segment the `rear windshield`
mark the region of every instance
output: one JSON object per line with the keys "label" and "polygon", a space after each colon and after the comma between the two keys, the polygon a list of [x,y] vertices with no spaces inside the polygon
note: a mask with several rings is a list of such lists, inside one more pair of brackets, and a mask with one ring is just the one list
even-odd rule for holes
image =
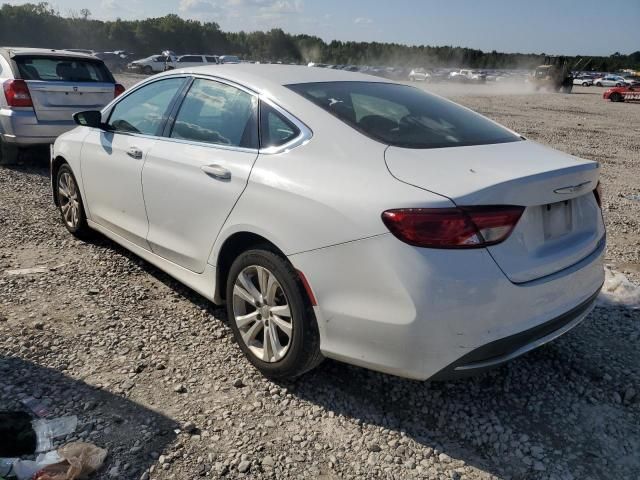
{"label": "rear windshield", "polygon": [[399,84],[349,81],[296,84],[286,86],[364,134],[385,144],[401,147],[421,149],[490,144],[512,142],[522,140],[518,136],[475,113],[460,106],[435,96],[431,95],[420,89]]}
{"label": "rear windshield", "polygon": [[18,56],[14,58],[18,68],[21,78],[27,80],[35,80],[69,82],[99,82],[114,83],[114,80],[109,71],[103,62],[87,59],[82,59],[59,57]]}

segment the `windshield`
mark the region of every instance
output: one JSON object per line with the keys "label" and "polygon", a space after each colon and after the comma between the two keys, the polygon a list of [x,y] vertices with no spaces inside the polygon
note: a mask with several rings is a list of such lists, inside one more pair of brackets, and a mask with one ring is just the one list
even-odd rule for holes
{"label": "windshield", "polygon": [[19,56],[14,58],[18,68],[21,78],[25,80],[59,81],[62,82],[95,82],[114,83],[114,79],[102,61],[86,59],[81,59],[69,57],[49,57]]}
{"label": "windshield", "polygon": [[399,84],[350,81],[296,84],[286,86],[303,96],[357,130],[370,137],[385,144],[408,148],[436,148],[503,143],[522,140],[517,135],[481,116],[465,108],[416,88]]}

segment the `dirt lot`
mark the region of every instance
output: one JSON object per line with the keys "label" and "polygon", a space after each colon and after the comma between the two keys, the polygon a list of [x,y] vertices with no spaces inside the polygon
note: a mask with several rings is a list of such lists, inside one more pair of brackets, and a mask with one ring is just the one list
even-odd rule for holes
{"label": "dirt lot", "polygon": [[[214,307],[161,272],[102,237],[85,244],[67,234],[52,203],[45,157],[32,164],[0,171],[0,410],[16,408],[24,395],[50,400],[54,415],[75,414],[81,420],[74,438],[86,439],[109,449],[108,461],[96,478],[140,479],[228,478],[391,478],[636,479],[640,475],[640,310],[599,306],[583,324],[555,342],[480,377],[448,383],[412,382],[329,361],[295,383],[274,384],[254,372],[235,346],[222,309]],[[488,86],[462,90],[449,86],[432,86],[433,90],[475,109],[537,141],[603,164],[605,216],[609,235],[608,263],[640,284],[640,105],[604,103],[597,88],[577,88],[575,94],[519,94],[519,89],[499,93]],[[41,273],[11,275],[6,270],[42,266]],[[136,78],[122,77],[130,85]]]}

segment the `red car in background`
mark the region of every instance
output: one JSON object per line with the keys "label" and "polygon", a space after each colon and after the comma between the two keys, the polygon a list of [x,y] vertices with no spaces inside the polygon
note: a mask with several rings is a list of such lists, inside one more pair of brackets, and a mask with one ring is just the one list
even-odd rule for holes
{"label": "red car in background", "polygon": [[640,84],[638,84],[633,86],[615,87],[610,88],[603,93],[603,98],[614,102],[635,101],[640,101]]}

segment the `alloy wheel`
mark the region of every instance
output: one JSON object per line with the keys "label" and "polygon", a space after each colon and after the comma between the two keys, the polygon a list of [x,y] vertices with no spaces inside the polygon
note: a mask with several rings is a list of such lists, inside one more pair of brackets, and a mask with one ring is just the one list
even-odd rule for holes
{"label": "alloy wheel", "polygon": [[70,228],[75,229],[77,228],[80,220],[80,205],[77,186],[73,178],[70,173],[65,172],[60,175],[58,184],[59,202],[64,221]]}
{"label": "alloy wheel", "polygon": [[281,285],[271,271],[264,267],[256,265],[250,265],[242,270],[238,275],[234,283],[232,304],[233,308],[233,318],[244,342],[253,355],[264,362],[271,363],[277,362],[285,356],[291,346],[293,326],[292,315],[287,297]]}

